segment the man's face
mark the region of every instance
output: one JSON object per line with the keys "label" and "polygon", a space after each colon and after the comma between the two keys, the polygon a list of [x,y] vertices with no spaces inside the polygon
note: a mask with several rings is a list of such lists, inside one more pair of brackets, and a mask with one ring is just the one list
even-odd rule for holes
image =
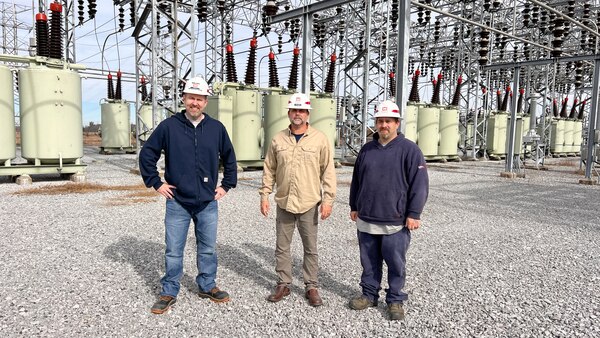
{"label": "man's face", "polygon": [[399,119],[390,117],[378,117],[376,120],[376,127],[378,131],[380,138],[384,141],[388,141],[392,139],[397,136],[397,132],[399,127],[400,127],[400,123]]}
{"label": "man's face", "polygon": [[304,124],[308,122],[309,111],[306,109],[295,109],[291,108],[293,109],[289,109],[288,114],[290,121],[293,125],[299,126]]}
{"label": "man's face", "polygon": [[208,99],[206,95],[201,95],[187,93],[183,95],[183,102],[187,113],[193,118],[198,118],[202,113],[206,107],[207,103],[208,103]]}

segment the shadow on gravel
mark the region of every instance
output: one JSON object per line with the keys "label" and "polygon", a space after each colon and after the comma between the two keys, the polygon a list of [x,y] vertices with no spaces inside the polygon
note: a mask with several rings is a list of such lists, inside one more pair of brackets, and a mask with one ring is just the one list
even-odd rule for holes
{"label": "shadow on gravel", "polygon": [[[265,269],[264,265],[265,264],[254,259],[239,248],[225,244],[218,244],[217,251],[219,255],[219,265],[223,266],[232,271],[253,281],[258,285],[262,286],[269,290],[276,285],[277,277],[273,269],[269,270]],[[244,247],[247,248],[254,244],[249,243],[243,243]]]}
{"label": "shadow on gravel", "polygon": [[[150,294],[157,295],[160,291],[160,279],[164,272],[163,263],[164,255],[165,245],[147,241],[143,241],[130,236],[120,237],[118,242],[112,244],[105,249],[103,253],[105,257],[121,264],[130,264],[136,272],[144,281]],[[198,289],[195,282],[194,277],[184,273],[181,282],[181,286],[186,288],[192,293],[197,293]]]}
{"label": "shadow on gravel", "polygon": [[[262,246],[262,245],[247,242],[243,244],[243,248],[252,252],[261,257],[264,262],[261,262],[251,257],[242,249],[222,244],[218,246],[219,258],[219,264],[225,266],[229,269],[254,281],[256,284],[265,287],[269,292],[277,284],[277,276],[274,272],[275,267],[274,248]],[[320,268],[319,275],[319,284],[321,289],[327,290],[340,296],[348,299],[356,295],[357,290],[353,286],[342,283],[338,281],[330,274]],[[303,276],[302,269],[302,259],[299,258],[292,254],[292,265],[293,269],[292,274],[298,280],[302,281]],[[302,295],[304,294],[303,288],[297,289],[292,285],[293,290]],[[265,268],[265,262],[268,262],[268,268]]]}

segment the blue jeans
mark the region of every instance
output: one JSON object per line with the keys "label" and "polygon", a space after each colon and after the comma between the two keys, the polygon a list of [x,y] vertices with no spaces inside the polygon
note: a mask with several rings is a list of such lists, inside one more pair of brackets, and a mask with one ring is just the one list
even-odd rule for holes
{"label": "blue jeans", "polygon": [[166,203],[165,226],[165,240],[166,244],[165,259],[165,274],[161,280],[162,288],[160,295],[177,297],[180,287],[180,280],[183,274],[183,257],[190,221],[194,220],[197,251],[197,262],[198,274],[196,278],[196,282],[200,290],[205,292],[209,291],[216,286],[217,259],[216,246],[218,215],[218,201],[212,201],[201,211],[192,215],[174,199],[167,199]]}
{"label": "blue jeans", "polygon": [[360,258],[363,269],[360,285],[364,296],[371,300],[376,301],[378,300],[381,287],[383,262],[385,262],[388,268],[388,283],[389,287],[386,291],[386,303],[401,303],[408,299],[408,295],[401,290],[404,288],[406,275],[405,271],[406,255],[410,242],[411,236],[410,231],[405,227],[400,231],[391,235],[374,235],[357,231],[360,251]]}

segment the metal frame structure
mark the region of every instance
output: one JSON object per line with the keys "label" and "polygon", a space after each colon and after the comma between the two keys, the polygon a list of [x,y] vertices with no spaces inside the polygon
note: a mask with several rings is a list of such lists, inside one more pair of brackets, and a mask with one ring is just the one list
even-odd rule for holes
{"label": "metal frame structure", "polygon": [[[343,157],[356,154],[372,132],[372,113],[375,102],[394,97],[399,104],[405,104],[408,79],[416,69],[422,70],[418,88],[425,101],[432,90],[431,80],[440,72],[444,77],[441,95],[442,106],[449,101],[458,76],[465,78],[459,109],[463,123],[473,112],[474,132],[464,137],[463,151],[474,158],[486,148],[487,119],[498,103],[492,92],[508,85],[524,87],[526,99],[534,93],[541,94],[540,144],[547,144],[550,137],[548,102],[569,98],[588,99],[593,104],[586,106],[584,124],[587,129],[583,136],[594,151],[594,133],[598,128],[597,107],[594,103],[598,94],[594,79],[596,75],[600,19],[600,0],[506,0],[453,1],[449,0],[373,0],[331,0],[327,1],[303,0],[252,1],[244,0],[120,0],[115,5],[134,3],[136,8],[136,24],[132,34],[136,41],[137,80],[142,76],[150,80],[152,104],[172,112],[177,110],[178,86],[181,80],[197,73],[194,67],[203,66],[200,72],[211,82],[223,81],[226,70],[224,53],[225,45],[231,43],[236,46],[236,65],[241,64],[247,52],[238,47],[254,34],[259,40],[260,49],[266,54],[271,49],[283,50],[276,55],[280,70],[285,69],[293,47],[301,45],[302,91],[308,91],[311,69],[316,91],[322,91],[330,55],[335,52],[338,56],[334,96],[338,103],[338,124]],[[200,23],[196,17],[199,3],[207,7],[206,19]],[[395,72],[395,92],[390,92],[389,72]],[[515,168],[513,154],[507,157],[507,171]],[[138,110],[142,103],[137,93]],[[587,160],[586,165],[593,166],[594,161]],[[510,111],[516,102],[513,97]],[[586,177],[593,171],[589,167]]]}

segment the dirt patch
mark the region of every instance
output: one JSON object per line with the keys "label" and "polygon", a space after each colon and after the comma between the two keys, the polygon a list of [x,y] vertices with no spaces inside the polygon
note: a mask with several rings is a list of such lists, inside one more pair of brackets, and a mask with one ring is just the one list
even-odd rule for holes
{"label": "dirt patch", "polygon": [[40,187],[26,189],[12,193],[15,195],[54,195],[77,194],[87,194],[106,191],[129,191],[129,193],[123,194],[121,198],[113,199],[102,204],[109,206],[116,206],[129,205],[139,203],[147,203],[156,201],[158,195],[153,188],[147,188],[143,185],[139,184],[135,185],[122,185],[112,186],[94,183],[73,183],[69,182],[61,185],[48,185]]}

